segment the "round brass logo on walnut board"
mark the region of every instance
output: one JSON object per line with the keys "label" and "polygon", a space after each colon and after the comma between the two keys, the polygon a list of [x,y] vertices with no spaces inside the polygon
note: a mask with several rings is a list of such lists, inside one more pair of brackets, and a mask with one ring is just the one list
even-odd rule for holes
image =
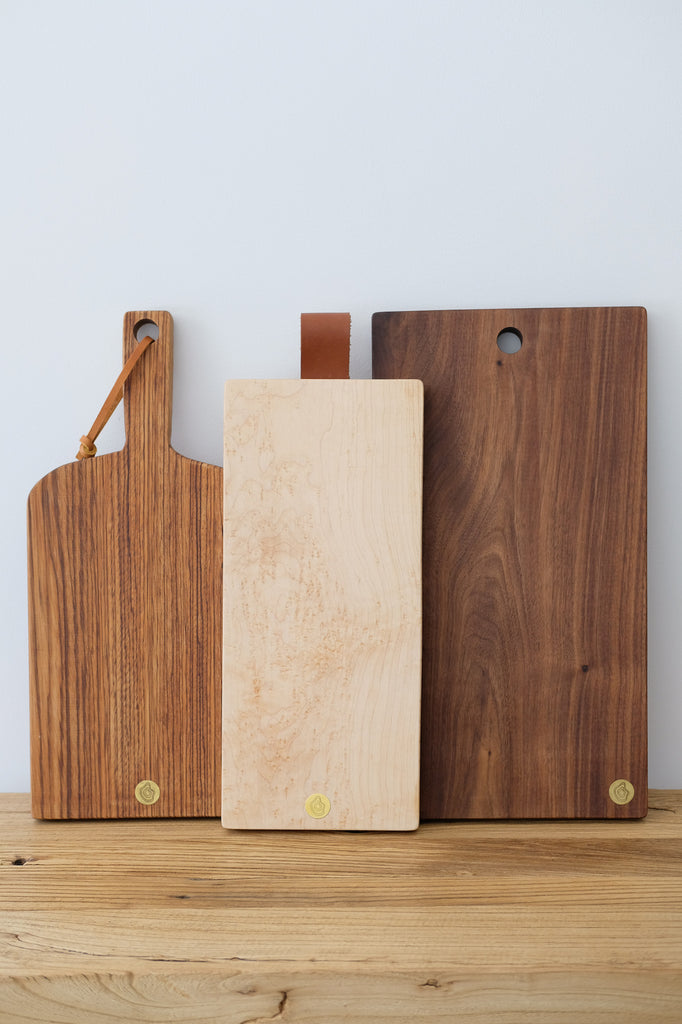
{"label": "round brass logo on walnut board", "polygon": [[618,779],[613,782],[609,789],[609,795],[611,800],[618,805],[625,805],[631,802],[634,797],[635,791],[632,783],[624,779]]}
{"label": "round brass logo on walnut board", "polygon": [[321,819],[326,817],[329,813],[331,809],[331,804],[328,798],[322,794],[316,793],[309,796],[305,803],[305,809],[307,814],[314,819]]}
{"label": "round brass logo on walnut board", "polygon": [[160,796],[160,789],[158,785],[151,780],[142,780],[137,785],[135,789],[135,797],[138,802],[144,805],[152,805],[156,803]]}

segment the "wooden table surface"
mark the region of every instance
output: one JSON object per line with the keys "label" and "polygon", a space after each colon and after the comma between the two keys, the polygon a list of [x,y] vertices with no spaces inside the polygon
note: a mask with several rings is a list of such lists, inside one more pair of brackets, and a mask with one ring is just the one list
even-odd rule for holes
{"label": "wooden table surface", "polygon": [[13,1022],[194,1022],[229,1024],[443,1021],[470,1024],[649,1022],[682,1021],[682,791],[650,791],[650,816],[644,821],[425,823],[416,833],[227,832],[217,820],[133,820],[113,822],[39,822],[31,819],[27,795],[0,795],[0,1023]]}

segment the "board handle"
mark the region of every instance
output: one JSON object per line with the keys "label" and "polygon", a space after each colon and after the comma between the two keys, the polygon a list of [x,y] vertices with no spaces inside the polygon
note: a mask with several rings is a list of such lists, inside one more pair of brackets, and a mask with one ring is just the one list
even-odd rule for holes
{"label": "board handle", "polygon": [[167,311],[130,311],[125,314],[123,328],[123,358],[125,362],[143,337],[147,325],[153,337],[152,324],[158,328],[158,338],[146,351],[124,386],[124,414],[126,438],[126,447],[165,448],[170,446],[171,436],[173,372],[173,318]]}

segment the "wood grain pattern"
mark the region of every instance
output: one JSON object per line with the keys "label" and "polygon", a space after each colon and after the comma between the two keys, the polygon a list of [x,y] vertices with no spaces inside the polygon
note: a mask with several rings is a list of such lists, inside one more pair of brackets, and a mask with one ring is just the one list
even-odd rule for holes
{"label": "wood grain pattern", "polygon": [[[28,500],[28,556],[33,814],[40,818],[154,817],[219,814],[222,534],[222,469],[182,457],[170,447],[172,395],[172,318],[164,311],[126,313],[124,324],[124,360],[135,346],[135,325],[147,319],[159,325],[159,339],[146,351],[125,387],[126,444],[122,451],[68,464],[50,473],[33,488]],[[134,796],[137,782],[150,779],[160,787],[159,801],[151,806],[139,803]]]}
{"label": "wood grain pattern", "polygon": [[28,796],[0,796],[0,1017],[2,1024],[173,1021],[236,1024],[271,1019],[300,1024],[324,1021],[353,1022],[463,1021],[473,1024],[517,1024],[530,1018],[580,1024],[676,1024],[682,1016],[682,792],[650,792],[650,814],[645,821],[429,823],[410,833],[225,832],[215,820],[44,823],[31,820]]}
{"label": "wood grain pattern", "polygon": [[[422,816],[427,818],[560,817],[637,817],[646,813],[646,316],[641,308],[598,308],[376,313],[372,326],[375,377],[420,377],[425,383],[424,583],[424,683],[422,713]],[[520,352],[506,356],[496,346],[497,333],[512,326],[524,337]],[[616,779],[629,779],[636,792],[631,803],[618,807],[609,797],[609,786]]]}
{"label": "wood grain pattern", "polygon": [[[225,422],[224,567],[223,824],[234,828],[409,829],[418,825],[419,711],[421,676],[421,513],[423,389],[418,381],[307,380],[303,381],[231,381],[226,384]],[[328,797],[332,810],[320,819],[306,814],[306,798],[317,793]]]}

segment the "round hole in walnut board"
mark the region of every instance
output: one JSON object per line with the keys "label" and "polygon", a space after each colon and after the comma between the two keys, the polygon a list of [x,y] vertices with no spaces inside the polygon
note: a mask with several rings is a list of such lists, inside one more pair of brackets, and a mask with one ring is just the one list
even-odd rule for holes
{"label": "round hole in walnut board", "polygon": [[508,355],[515,354],[521,349],[523,340],[521,332],[514,328],[509,327],[502,330],[497,336],[497,346],[500,351]]}

